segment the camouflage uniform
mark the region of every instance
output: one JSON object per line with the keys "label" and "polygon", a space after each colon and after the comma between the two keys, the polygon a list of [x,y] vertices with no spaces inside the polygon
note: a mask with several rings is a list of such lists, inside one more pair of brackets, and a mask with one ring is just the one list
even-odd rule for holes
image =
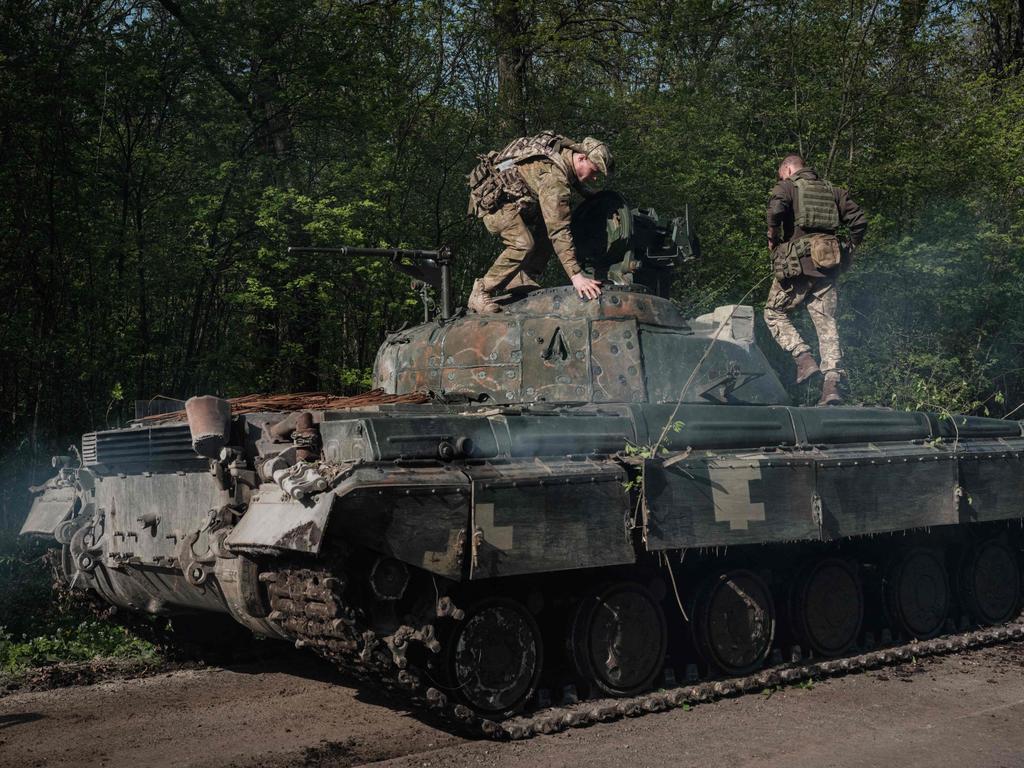
{"label": "camouflage uniform", "polygon": [[470,213],[480,217],[488,231],[502,239],[505,248],[488,271],[474,286],[474,296],[482,293],[485,303],[491,301],[490,295],[508,290],[528,291],[539,287],[538,281],[553,253],[557,256],[570,279],[582,271],[577,259],[570,229],[572,193],[574,189],[584,195],[590,194],[575,176],[573,153],[585,154],[606,175],[613,161],[606,145],[589,136],[579,143],[548,131],[536,136],[517,139],[502,150],[481,157],[481,162],[470,176]]}
{"label": "camouflage uniform", "polygon": [[766,303],[764,318],[773,337],[780,346],[795,357],[811,350],[791,321],[788,314],[801,305],[805,306],[815,327],[818,338],[820,355],[820,368],[826,375],[831,372],[841,376],[845,374],[836,321],[837,295],[835,274],[820,278],[805,275],[785,280],[783,285],[778,279],[773,280]]}
{"label": "camouflage uniform", "polygon": [[481,217],[488,231],[502,238],[505,248],[483,278],[483,287],[489,294],[509,289],[531,289],[539,287],[537,281],[543,272],[552,253],[556,254],[569,278],[580,272],[570,231],[572,187],[578,184],[572,171],[572,150],[565,149],[560,152],[563,163],[560,168],[544,157],[518,164],[518,171],[532,195],[503,205],[499,210]]}
{"label": "camouflage uniform", "polygon": [[[782,280],[775,279],[769,292],[764,314],[765,321],[776,342],[795,357],[811,350],[789,318],[789,314],[802,305],[806,307],[818,335],[822,371],[826,376],[841,377],[845,375],[836,321],[837,297],[836,281],[840,268],[820,271],[820,276],[806,274]],[[815,233],[806,232],[794,224],[797,197],[794,182],[801,178],[818,179],[816,172],[809,166],[796,171],[789,179],[781,181],[773,188],[767,209],[768,238],[774,247],[784,247],[787,243]],[[867,226],[866,215],[843,188],[833,187],[834,200],[841,224],[849,229],[851,243],[855,246],[862,242]]]}

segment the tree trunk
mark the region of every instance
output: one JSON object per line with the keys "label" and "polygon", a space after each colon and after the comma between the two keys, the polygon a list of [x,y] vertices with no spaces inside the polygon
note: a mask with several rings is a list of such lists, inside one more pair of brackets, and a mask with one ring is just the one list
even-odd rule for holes
{"label": "tree trunk", "polygon": [[532,52],[528,45],[531,28],[531,23],[519,0],[496,0],[493,9],[493,14],[498,81],[498,113],[499,127],[507,138],[529,134],[528,99],[528,78]]}

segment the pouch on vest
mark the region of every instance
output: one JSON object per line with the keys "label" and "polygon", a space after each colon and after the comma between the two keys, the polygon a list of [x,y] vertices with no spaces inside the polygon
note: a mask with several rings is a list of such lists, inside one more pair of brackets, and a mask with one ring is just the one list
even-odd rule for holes
{"label": "pouch on vest", "polygon": [[831,269],[841,264],[842,256],[838,240],[834,235],[820,234],[814,234],[801,238],[809,241],[810,256],[813,263],[818,269]]}
{"label": "pouch on vest", "polygon": [[801,257],[808,255],[806,246],[801,246],[802,239],[784,243],[776,247],[772,252],[772,264],[775,277],[780,281],[799,276],[804,273],[801,264]]}
{"label": "pouch on vest", "polygon": [[486,154],[478,156],[479,163],[468,176],[467,181],[469,189],[469,213],[479,217],[498,210],[502,205],[503,190],[499,181],[495,162],[498,152],[492,151]]}
{"label": "pouch on vest", "polygon": [[480,217],[497,211],[506,203],[519,201],[522,206],[524,199],[533,195],[517,169],[517,164],[534,157],[543,157],[566,173],[567,178],[572,178],[560,153],[566,146],[574,149],[578,146],[570,139],[550,131],[544,131],[537,135],[516,139],[500,151],[493,151],[479,157],[479,163],[467,178],[470,193],[468,213]]}
{"label": "pouch on vest", "polygon": [[835,202],[833,187],[830,182],[819,179],[800,178],[793,180],[796,193],[794,225],[806,231],[835,232],[840,224],[839,212]]}

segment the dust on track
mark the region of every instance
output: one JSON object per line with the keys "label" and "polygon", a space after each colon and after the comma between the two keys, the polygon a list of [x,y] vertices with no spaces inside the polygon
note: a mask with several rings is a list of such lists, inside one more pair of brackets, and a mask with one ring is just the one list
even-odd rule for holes
{"label": "dust on track", "polygon": [[1008,766],[1024,766],[1024,642],[1017,641],[799,686],[782,687],[746,696],[509,743],[467,739],[438,727],[421,713],[409,713],[402,700],[356,689],[329,666],[310,656],[291,655],[278,662],[174,671],[153,676],[44,691],[14,693],[0,700],[0,767],[89,766],[339,768],[376,763],[391,766],[585,766],[595,768],[631,766],[785,766],[789,768],[832,766]]}

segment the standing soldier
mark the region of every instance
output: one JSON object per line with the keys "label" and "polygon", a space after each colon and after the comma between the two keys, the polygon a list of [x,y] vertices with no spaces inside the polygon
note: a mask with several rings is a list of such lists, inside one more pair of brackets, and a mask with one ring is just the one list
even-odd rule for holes
{"label": "standing soldier", "polygon": [[[765,321],[776,342],[795,357],[797,384],[823,371],[825,376],[819,405],[835,405],[842,402],[841,390],[845,377],[836,321],[837,295],[836,280],[839,273],[849,266],[854,248],[863,240],[867,226],[865,213],[850,197],[847,191],[823,179],[795,153],[784,157],[778,171],[779,181],[773,189],[767,206],[768,246],[771,252],[775,277],[766,302]],[[821,364],[819,368],[808,346],[792,323],[789,314],[802,305],[806,307],[818,335]],[[836,235],[841,225],[849,231],[849,245],[841,247]]]}
{"label": "standing soldier", "polygon": [[500,151],[485,155],[469,177],[469,212],[481,218],[488,232],[501,237],[505,248],[485,275],[475,281],[468,303],[470,311],[485,313],[502,311],[493,295],[502,291],[527,292],[539,287],[537,282],[554,251],[581,298],[595,298],[601,294],[600,283],[584,275],[577,261],[570,228],[572,189],[588,195],[584,184],[593,180],[600,174],[609,175],[613,169],[613,160],[608,145],[589,136],[579,143],[551,132],[544,132],[536,136],[517,139]]}

